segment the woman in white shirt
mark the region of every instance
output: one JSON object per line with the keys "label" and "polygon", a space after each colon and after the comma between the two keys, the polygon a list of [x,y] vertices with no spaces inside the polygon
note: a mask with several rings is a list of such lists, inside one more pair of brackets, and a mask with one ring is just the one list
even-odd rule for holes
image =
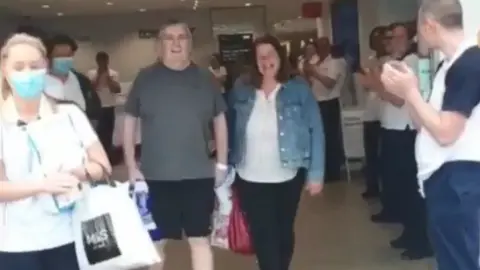
{"label": "woman in white shirt", "polygon": [[[71,211],[80,182],[101,179],[112,172],[105,153],[84,113],[75,104],[61,104],[44,94],[47,72],[46,50],[40,40],[25,34],[17,34],[8,39],[1,50],[2,79],[0,105],[0,247],[0,270],[74,270],[78,268],[73,241]],[[73,202],[62,204],[70,198]]]}
{"label": "woman in white shirt", "polygon": [[298,205],[304,185],[312,196],[321,192],[323,186],[324,166],[324,150],[323,127],[317,104],[309,87],[302,78],[291,77],[285,53],[279,41],[273,36],[267,35],[256,40],[254,46],[254,57],[256,64],[249,78],[236,83],[229,96],[229,107],[233,109],[229,117],[231,127],[229,131],[231,139],[230,163],[236,166],[238,173],[236,185],[242,207],[249,223],[252,239],[260,270],[288,270],[294,251],[294,224]]}

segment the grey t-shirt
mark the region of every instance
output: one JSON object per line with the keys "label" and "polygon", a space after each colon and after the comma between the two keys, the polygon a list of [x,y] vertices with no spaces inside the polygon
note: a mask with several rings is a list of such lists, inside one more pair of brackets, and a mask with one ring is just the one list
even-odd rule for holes
{"label": "grey t-shirt", "polygon": [[214,174],[214,166],[210,157],[209,142],[213,137],[212,130],[212,122],[214,118],[226,111],[226,104],[212,76],[207,70],[203,70],[194,64],[181,71],[170,69],[159,62],[140,71],[133,83],[132,88],[125,105],[125,113],[141,119],[141,134],[142,140],[141,169],[146,179],[151,180],[176,181],[187,179],[211,178]]}

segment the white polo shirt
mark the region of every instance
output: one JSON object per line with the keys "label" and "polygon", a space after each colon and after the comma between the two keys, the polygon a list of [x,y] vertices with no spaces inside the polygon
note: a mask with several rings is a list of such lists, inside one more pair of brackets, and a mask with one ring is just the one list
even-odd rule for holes
{"label": "white polo shirt", "polygon": [[312,90],[317,101],[326,101],[334,99],[339,98],[341,94],[341,91],[344,87],[347,74],[348,70],[348,66],[346,61],[342,58],[333,58],[329,55],[328,57],[324,59],[321,63],[316,64],[316,69],[319,73],[332,79],[336,81],[335,86],[331,89],[326,87],[322,82],[314,78],[311,78]]}
{"label": "white polo shirt", "polygon": [[445,60],[443,64],[437,72],[435,76],[431,93],[429,103],[436,111],[453,111],[461,114],[467,117],[466,125],[464,130],[456,142],[448,146],[441,146],[433,137],[426,128],[422,128],[419,133],[416,140],[416,147],[415,151],[418,169],[418,178],[421,192],[423,193],[423,182],[427,180],[437,170],[445,163],[457,161],[471,161],[480,162],[480,82],[478,79],[480,73],[480,69],[478,64],[480,60],[480,50],[476,44],[476,40],[471,39],[464,42],[450,60]]}
{"label": "white polo shirt", "polygon": [[277,120],[276,97],[281,86],[279,85],[267,98],[263,91],[256,91],[256,100],[246,128],[246,150],[245,157],[242,163],[238,166],[237,171],[240,177],[246,181],[260,183],[281,183],[293,179],[297,173],[297,170],[283,167],[281,162],[280,155]]}
{"label": "white polo shirt", "polygon": [[[106,78],[100,78],[98,85],[96,90],[102,105],[102,107],[106,108],[107,107],[113,107],[117,105],[117,94],[111,92],[106,80]],[[96,69],[92,69],[88,71],[87,75],[88,77],[92,82],[96,80],[98,75],[97,72],[99,71]],[[109,75],[115,82],[119,82],[119,76],[118,72],[112,69],[109,69]]]}
{"label": "white polo shirt", "polygon": [[[364,122],[368,122],[377,121],[380,119],[382,104],[382,102],[377,93],[373,91],[367,91],[365,94],[365,105],[363,119]],[[377,68],[382,65],[383,61],[380,59],[378,59],[374,56],[369,56],[368,62],[366,66],[367,72],[372,69]],[[356,87],[363,88],[357,81],[356,83]]]}
{"label": "white polo shirt", "polygon": [[[381,120],[381,125],[384,129],[393,130],[404,130],[408,127],[410,129],[415,129],[407,107],[404,105],[400,107],[397,107],[390,103],[385,100],[382,105],[380,122]],[[413,70],[415,75],[418,68],[418,56],[415,54],[410,54],[402,60]]]}
{"label": "white polo shirt", "polygon": [[86,105],[84,97],[81,89],[80,84],[76,76],[73,72],[69,72],[69,74],[66,81],[63,81],[51,74],[47,74],[45,93],[50,96],[57,99],[62,100],[71,101],[78,105],[84,112],[86,109]]}
{"label": "white polo shirt", "polygon": [[[45,175],[62,169],[67,171],[82,166],[86,153],[80,142],[88,147],[98,140],[96,135],[83,112],[77,106],[70,104],[57,105],[57,111],[54,112],[50,102],[46,98],[42,98],[39,115],[40,119],[20,128],[17,123],[19,119],[13,100],[9,97],[1,107],[0,159],[4,166],[7,181],[22,183],[28,185],[28,182],[41,181]],[[0,203],[0,252],[22,252],[37,251],[59,247],[73,242],[71,214],[67,212],[58,212],[51,194],[39,194],[39,195],[21,200],[4,203]]]}

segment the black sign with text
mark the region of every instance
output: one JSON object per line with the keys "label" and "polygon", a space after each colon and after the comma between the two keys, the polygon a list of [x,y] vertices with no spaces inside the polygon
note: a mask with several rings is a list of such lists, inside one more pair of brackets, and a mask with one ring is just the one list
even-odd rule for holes
{"label": "black sign with text", "polygon": [[241,59],[248,61],[252,56],[253,34],[230,34],[228,35],[218,35],[219,49],[221,58],[223,63],[234,63]]}

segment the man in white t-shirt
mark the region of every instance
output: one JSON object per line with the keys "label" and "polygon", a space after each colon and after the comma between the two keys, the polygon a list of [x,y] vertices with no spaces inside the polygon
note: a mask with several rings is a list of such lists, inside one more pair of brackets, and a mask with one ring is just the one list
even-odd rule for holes
{"label": "man in white t-shirt", "polygon": [[480,50],[475,36],[467,36],[463,29],[462,6],[458,0],[423,0],[418,18],[420,38],[431,49],[438,50],[445,55],[445,60],[436,73],[430,95],[425,99],[419,91],[418,80],[411,68],[404,65],[386,65],[381,78],[387,89],[404,100],[415,122],[420,128],[415,150],[418,168],[418,178],[421,192],[426,198],[429,231],[436,257],[438,270],[479,270],[480,229],[480,90]]}
{"label": "man in white t-shirt", "polygon": [[380,196],[380,161],[379,157],[380,145],[380,134],[381,128],[379,118],[380,120],[380,113],[381,102],[378,94],[369,87],[366,76],[363,74],[382,65],[384,61],[383,59],[386,53],[386,49],[383,43],[385,37],[385,33],[387,28],[383,26],[380,26],[373,29],[370,34],[370,49],[376,53],[368,58],[369,59],[365,66],[356,76],[361,86],[366,92],[365,106],[363,120],[365,160],[365,165],[366,191],[361,195],[366,199],[375,198]]}
{"label": "man in white t-shirt", "polygon": [[208,68],[210,72],[211,72],[215,79],[221,87],[220,88],[222,91],[222,93],[225,93],[225,84],[227,77],[227,71],[225,67],[221,65],[219,55],[215,54],[211,56],[210,65]]}
{"label": "man in white t-shirt", "polygon": [[325,182],[339,180],[341,177],[340,169],[345,157],[343,148],[342,137],[340,95],[344,85],[348,70],[347,62],[342,58],[333,58],[330,53],[331,49],[330,41],[326,38],[320,38],[313,45],[316,50],[312,55],[307,54],[300,69],[304,75],[309,81],[319,106],[324,126],[326,146],[326,155]]}
{"label": "man in white t-shirt", "polygon": [[[417,192],[418,186],[416,177],[417,170],[414,152],[416,129],[412,122],[407,106],[402,98],[385,90],[383,83],[379,86],[374,88],[383,101],[382,114],[380,120],[382,128],[381,151],[380,157],[382,164],[381,178],[382,184],[381,199],[383,208],[380,213],[372,216],[373,222],[401,223],[404,227],[403,233],[389,244],[394,248],[405,249],[401,257],[408,260],[421,259],[432,255],[426,231],[426,218],[424,202]],[[407,27],[400,23],[395,23],[389,26],[392,32],[391,46],[392,50],[391,61],[404,64],[416,71],[418,64],[418,56],[411,52],[411,41]],[[381,70],[375,70],[374,72],[378,78]]]}
{"label": "man in white t-shirt", "polygon": [[119,83],[118,84],[119,78],[118,73],[114,70],[109,68],[109,55],[105,52],[98,52],[96,58],[97,68],[89,71],[88,76],[97,92],[101,102],[102,108],[97,127],[98,136],[105,150],[109,154],[110,160],[113,147],[113,134],[115,126],[115,110],[117,103],[117,95],[121,90]]}
{"label": "man in white t-shirt", "polygon": [[74,103],[80,107],[84,112],[86,109],[86,103],[77,76],[72,72],[73,64],[73,57],[78,47],[73,39],[65,35],[58,35],[51,38],[48,43],[49,56],[51,60],[49,73],[46,79],[46,86],[45,93],[50,96],[59,100],[69,101]]}

